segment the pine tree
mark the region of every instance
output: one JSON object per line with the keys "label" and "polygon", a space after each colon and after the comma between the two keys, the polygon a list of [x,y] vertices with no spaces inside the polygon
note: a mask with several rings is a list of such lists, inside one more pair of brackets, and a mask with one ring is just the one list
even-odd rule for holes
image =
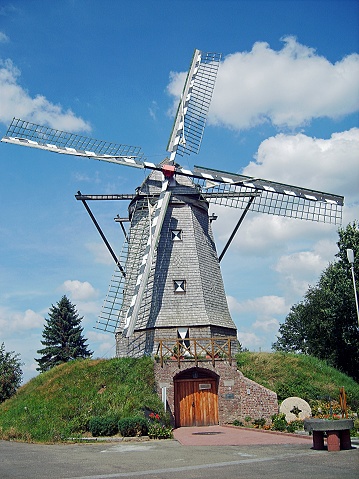
{"label": "pine tree", "polygon": [[53,304],[49,312],[49,318],[45,318],[46,322],[42,335],[43,339],[41,342],[44,347],[36,352],[43,356],[38,359],[34,358],[39,363],[38,371],[43,372],[48,370],[55,366],[68,361],[80,358],[89,358],[94,353],[89,350],[86,344],[86,339],[82,336],[83,330],[81,323],[83,317],[79,317],[74,305],[68,299],[65,294],[55,307]]}

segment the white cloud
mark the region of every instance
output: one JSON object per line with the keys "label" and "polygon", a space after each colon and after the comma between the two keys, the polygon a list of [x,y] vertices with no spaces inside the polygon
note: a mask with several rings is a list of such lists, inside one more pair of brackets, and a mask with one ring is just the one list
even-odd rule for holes
{"label": "white cloud", "polygon": [[283,38],[284,45],[280,51],[274,51],[266,42],[256,42],[250,52],[237,52],[226,57],[220,67],[210,112],[209,122],[237,130],[241,130],[253,127],[269,121],[274,125],[280,127],[297,127],[305,124],[313,119],[322,117],[337,118],[355,111],[359,108],[359,92],[357,80],[359,76],[359,54],[351,54],[334,64],[317,54],[314,49],[302,45],[293,37]]}
{"label": "white cloud", "polygon": [[30,330],[40,328],[44,325],[44,317],[30,309],[28,309],[25,311],[13,311],[7,308],[0,307],[0,329],[2,332],[2,338],[5,339],[12,336],[14,332],[18,331],[19,333],[25,330]]}
{"label": "white cloud", "polygon": [[78,280],[67,280],[62,284],[62,289],[70,294],[73,300],[78,300],[82,301],[91,299],[97,297],[97,292],[90,283],[86,281],[82,282]]}
{"label": "white cloud", "polygon": [[[245,219],[226,254],[240,253],[247,257],[250,255],[259,259],[264,257],[268,257],[274,255],[281,255],[299,249],[312,247],[314,241],[328,241],[329,236],[335,238],[336,231],[336,227],[332,225],[308,221],[303,221],[260,213],[249,213]],[[218,248],[220,251],[222,245],[227,241],[242,211],[231,208],[213,206],[211,210],[218,214],[218,219],[213,224],[213,230],[215,235]]]}
{"label": "white cloud", "polygon": [[261,318],[254,322],[252,326],[255,329],[260,330],[266,332],[277,332],[279,327],[279,321],[275,318]]}
{"label": "white cloud", "polygon": [[56,105],[47,100],[44,96],[39,94],[33,98],[18,82],[21,72],[13,63],[10,59],[4,61],[0,59],[0,102],[1,106],[0,115],[0,121],[7,124],[15,117],[24,119],[49,126],[58,129],[74,132],[91,130],[89,123],[78,117],[69,109],[65,111],[61,105]]}
{"label": "white cloud", "polygon": [[[302,126],[314,119],[326,117],[334,119],[355,112],[359,107],[359,92],[357,79],[359,75],[359,55],[354,53],[333,64],[325,58],[317,54],[314,49],[301,44],[292,36],[283,38],[283,48],[278,51],[272,50],[267,42],[256,42],[250,52],[237,52],[227,56],[220,66],[209,114],[209,123],[223,126],[235,130],[244,130],[268,122],[276,126],[293,128]],[[170,72],[170,84],[167,88],[168,93],[176,98],[170,112],[173,115],[184,84],[186,73]]]}
{"label": "white cloud", "polygon": [[94,256],[94,260],[96,263],[108,265],[113,264],[113,259],[109,253],[109,252],[104,243],[99,243],[89,242],[85,244],[85,248]]}
{"label": "white cloud", "polygon": [[90,331],[87,333],[87,337],[91,343],[97,346],[96,349],[98,351],[106,357],[110,356],[114,356],[115,352],[115,335],[108,333],[103,333]]}
{"label": "white cloud", "polygon": [[250,312],[258,314],[265,314],[266,316],[274,314],[284,314],[288,308],[283,297],[268,295],[270,296],[265,296],[247,300],[242,302],[238,302],[234,297],[228,296],[227,299],[231,312],[242,313]]}
{"label": "white cloud", "polygon": [[168,113],[170,116],[174,116],[176,113],[178,105],[178,101],[181,96],[186,78],[187,76],[187,72],[175,72],[171,71],[169,77],[170,82],[167,87],[167,91],[169,95],[174,97],[172,105]]}
{"label": "white cloud", "polygon": [[152,119],[155,120],[157,119],[157,114],[159,107],[157,102],[153,100],[149,108],[149,113]]}
{"label": "white cloud", "polygon": [[256,333],[238,331],[237,336],[240,343],[241,343],[242,347],[250,349],[255,349],[261,346],[262,342],[262,339],[255,334]]}
{"label": "white cloud", "polygon": [[263,141],[259,147],[255,162],[251,162],[242,170],[245,175],[253,176],[315,189],[345,195],[349,201],[357,200],[359,175],[358,165],[359,145],[359,128],[353,128],[348,131],[333,133],[329,139],[313,138],[300,133],[295,135],[278,134]]}
{"label": "white cloud", "polygon": [[[328,262],[317,253],[310,251],[303,251],[289,255],[281,256],[274,269],[282,276],[286,289],[290,289],[299,296],[303,295],[307,290],[309,285],[317,282],[322,271],[328,266]],[[334,254],[332,258],[334,260]]]}
{"label": "white cloud", "polygon": [[0,43],[5,43],[9,42],[9,38],[4,32],[0,32]]}
{"label": "white cloud", "polygon": [[257,319],[252,323],[251,328],[263,331],[264,332],[270,332],[277,331],[279,326],[279,321],[272,315],[277,315],[281,316],[287,313],[289,309],[285,302],[284,298],[278,296],[271,295],[250,299],[240,302],[231,296],[227,297],[229,308],[232,315],[238,315],[238,322],[242,318],[253,316]]}

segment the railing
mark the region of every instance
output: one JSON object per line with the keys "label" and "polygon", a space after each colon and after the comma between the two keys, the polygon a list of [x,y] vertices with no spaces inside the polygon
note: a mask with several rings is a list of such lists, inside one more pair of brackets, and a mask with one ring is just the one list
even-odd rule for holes
{"label": "railing", "polygon": [[213,338],[196,338],[174,339],[157,339],[154,341],[158,343],[157,351],[155,357],[160,363],[162,368],[164,362],[169,360],[177,361],[179,368],[182,361],[193,361],[197,367],[199,361],[211,361],[213,366],[215,366],[215,361],[224,359],[232,363],[231,348],[231,340],[234,339],[229,337],[219,338],[211,337]]}

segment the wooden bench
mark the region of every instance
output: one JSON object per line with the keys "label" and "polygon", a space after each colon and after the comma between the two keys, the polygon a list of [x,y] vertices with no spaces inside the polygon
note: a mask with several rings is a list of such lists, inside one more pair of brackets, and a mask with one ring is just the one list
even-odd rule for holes
{"label": "wooden bench", "polygon": [[313,449],[318,450],[324,450],[324,433],[326,433],[327,443],[327,448],[329,452],[343,450],[351,449],[350,429],[352,429],[354,425],[354,421],[351,419],[328,420],[324,419],[304,419],[304,429],[309,432],[313,432]]}

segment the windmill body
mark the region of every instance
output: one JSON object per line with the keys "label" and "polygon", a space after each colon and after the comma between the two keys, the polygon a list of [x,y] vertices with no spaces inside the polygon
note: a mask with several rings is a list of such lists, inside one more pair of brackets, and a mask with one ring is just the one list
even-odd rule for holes
{"label": "windmill body", "polygon": [[168,187],[170,198],[166,211],[158,244],[151,266],[150,272],[133,333],[128,338],[124,332],[124,319],[134,293],[135,283],[145,248],[144,241],[148,236],[152,211],[161,191],[162,175],[159,171],[153,171],[139,188],[136,196],[129,206],[131,225],[128,241],[128,254],[126,264],[126,276],[119,325],[116,332],[117,344],[117,356],[133,356],[156,353],[157,339],[184,337],[232,337],[234,351],[236,347],[236,327],[231,318],[228,308],[220,268],[208,213],[209,204],[189,177],[182,176],[173,179]]}

